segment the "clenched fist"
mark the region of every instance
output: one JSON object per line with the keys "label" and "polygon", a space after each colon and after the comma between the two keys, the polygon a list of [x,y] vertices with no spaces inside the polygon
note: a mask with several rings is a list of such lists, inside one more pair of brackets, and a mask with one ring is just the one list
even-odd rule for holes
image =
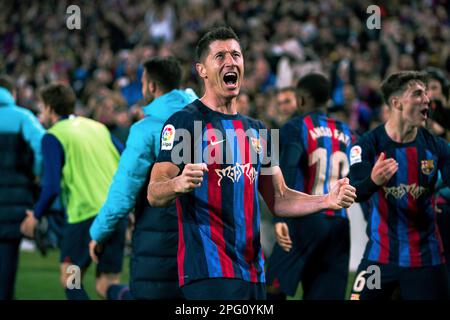
{"label": "clenched fist", "polygon": [[196,188],[200,187],[202,182],[203,182],[203,178],[204,172],[208,172],[207,164],[201,163],[199,164],[187,164],[184,168],[182,174],[174,179],[174,189],[176,193],[187,193],[191,191]]}
{"label": "clenched fist", "polygon": [[344,178],[337,181],[330,192],[329,192],[327,196],[327,200],[328,208],[332,210],[337,210],[350,207],[354,202],[356,198],[356,189],[349,184],[349,178]]}

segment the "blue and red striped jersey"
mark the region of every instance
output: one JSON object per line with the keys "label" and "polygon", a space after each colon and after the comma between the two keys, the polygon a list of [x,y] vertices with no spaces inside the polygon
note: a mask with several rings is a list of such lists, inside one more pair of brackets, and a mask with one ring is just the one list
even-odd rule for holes
{"label": "blue and red striped jersey", "polygon": [[[269,154],[267,138],[260,134],[265,128],[261,122],[239,114],[228,115],[213,111],[204,105],[199,99],[175,114],[166,122],[162,132],[161,150],[157,162],[171,162],[177,164],[181,171],[186,163],[207,163],[209,171],[204,174],[201,186],[186,194],[180,195],[177,200],[179,227],[178,269],[180,287],[194,280],[209,278],[236,278],[251,282],[265,282],[263,254],[260,243],[260,212],[258,198],[258,178],[261,168],[270,164],[264,164],[264,156]],[[180,164],[178,159],[174,159],[181,154],[184,161]]]}
{"label": "blue and red striped jersey", "polygon": [[[436,224],[436,218],[432,200],[435,184],[440,169],[445,181],[450,185],[450,149],[443,139],[435,137],[425,129],[419,129],[415,140],[409,143],[396,143],[387,134],[383,124],[363,136],[351,151],[351,182],[357,189],[357,195],[361,202],[370,197],[370,215],[368,221],[367,232],[369,239],[364,256],[368,260],[386,264],[393,264],[405,267],[417,267],[435,265],[444,263],[443,249],[439,231]],[[370,178],[372,168],[381,152],[385,153],[387,158],[394,158],[398,163],[399,167],[396,173],[384,187],[377,187]]]}
{"label": "blue and red striped jersey", "polygon": [[[331,187],[337,180],[347,176],[349,169],[349,153],[353,143],[353,136],[348,126],[342,122],[327,116],[320,112],[312,112],[303,116],[295,117],[283,126],[280,133],[280,165],[287,184],[292,189],[310,194],[319,195],[328,193]],[[326,210],[321,213],[332,216],[347,217],[346,209],[336,210]]]}

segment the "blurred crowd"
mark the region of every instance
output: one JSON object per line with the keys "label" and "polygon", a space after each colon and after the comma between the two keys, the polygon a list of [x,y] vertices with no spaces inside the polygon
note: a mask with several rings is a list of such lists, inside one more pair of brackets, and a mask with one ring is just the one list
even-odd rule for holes
{"label": "blurred crowd", "polygon": [[[434,65],[450,75],[450,0],[383,1],[365,0],[323,0],[319,1],[279,0],[180,0],[164,1],[114,0],[82,1],[68,0],[50,1],[16,0],[0,2],[0,72],[13,76],[18,88],[18,104],[38,113],[40,108],[36,94],[39,87],[52,81],[68,83],[74,88],[79,98],[77,112],[105,123],[121,140],[125,141],[129,126],[142,116],[140,107],[148,102],[142,100],[141,87],[142,63],[146,58],[156,55],[174,55],[182,62],[184,73],[183,86],[193,88],[200,96],[202,89],[195,71],[195,44],[207,28],[219,24],[231,25],[241,39],[245,60],[245,81],[238,102],[240,111],[262,120],[270,127],[279,127],[296,109],[289,106],[289,96],[279,97],[278,90],[293,86],[302,75],[311,71],[321,71],[331,78],[333,93],[330,108],[345,115],[354,131],[363,133],[382,120],[385,115],[379,90],[381,80],[392,71],[423,68]],[[81,13],[81,30],[70,30],[66,27],[67,7],[73,4],[79,5]],[[379,6],[381,15],[381,29],[367,29],[366,22],[370,15],[366,11],[367,7],[374,4]]]}

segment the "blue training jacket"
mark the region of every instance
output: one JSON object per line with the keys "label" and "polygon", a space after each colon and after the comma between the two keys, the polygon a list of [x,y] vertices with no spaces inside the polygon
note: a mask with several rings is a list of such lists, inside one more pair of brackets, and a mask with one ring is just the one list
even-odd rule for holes
{"label": "blue training jacket", "polygon": [[28,143],[32,150],[34,155],[34,164],[33,169],[35,175],[40,175],[42,171],[42,165],[41,142],[42,138],[45,133],[44,129],[36,117],[30,110],[17,106],[13,96],[7,89],[0,87],[0,134],[21,134],[24,140]]}
{"label": "blue training jacket", "polygon": [[34,201],[35,189],[34,176],[41,174],[42,162],[40,144],[45,131],[35,116],[28,110],[17,106],[11,93],[3,87],[0,87],[0,240],[19,240],[22,236],[20,229],[20,224],[25,216],[26,209],[32,208]]}
{"label": "blue training jacket", "polygon": [[159,152],[160,144],[160,134],[164,123],[172,114],[180,110],[197,98],[196,94],[190,89],[184,91],[175,89],[157,98],[148,105],[143,108],[145,117],[136,123],[131,127],[129,136],[126,143],[126,147],[121,157],[119,164],[108,193],[107,199],[93,223],[90,229],[90,234],[92,239],[98,242],[103,242],[111,235],[120,219],[126,216],[135,206],[137,197],[145,182],[151,166],[155,161]]}

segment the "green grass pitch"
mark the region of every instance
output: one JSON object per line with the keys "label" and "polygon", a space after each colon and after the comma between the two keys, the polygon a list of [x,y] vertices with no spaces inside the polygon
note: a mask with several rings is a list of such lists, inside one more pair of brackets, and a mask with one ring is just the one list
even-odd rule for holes
{"label": "green grass pitch", "polygon": [[[39,253],[23,251],[20,254],[19,268],[16,280],[16,290],[15,295],[18,300],[65,300],[65,294],[59,283],[59,251],[50,251],[46,257],[42,257]],[[84,278],[83,283],[85,288],[91,299],[99,299],[95,291],[95,268],[93,263],[90,267]],[[128,283],[129,277],[129,256],[124,261],[124,270],[121,279],[121,283]],[[347,298],[349,297],[352,283],[355,275],[350,272],[347,293]],[[295,297],[288,297],[288,299],[299,299],[302,295],[302,289],[300,284]]]}

